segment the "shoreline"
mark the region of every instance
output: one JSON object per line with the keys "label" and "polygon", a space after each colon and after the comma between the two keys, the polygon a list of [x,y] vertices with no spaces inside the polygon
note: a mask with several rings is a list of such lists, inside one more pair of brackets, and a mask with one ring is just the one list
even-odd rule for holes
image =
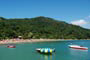
{"label": "shoreline", "polygon": [[60,41],[66,41],[79,40],[90,40],[90,39],[5,39],[7,40],[2,40],[1,39],[0,44],[8,44],[21,43],[34,42],[47,42]]}

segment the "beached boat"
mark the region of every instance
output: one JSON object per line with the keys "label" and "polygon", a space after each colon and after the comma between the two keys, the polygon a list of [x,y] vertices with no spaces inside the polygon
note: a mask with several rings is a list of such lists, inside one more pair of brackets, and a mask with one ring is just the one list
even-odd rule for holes
{"label": "beached boat", "polygon": [[83,50],[88,50],[88,47],[85,47],[77,45],[69,45],[70,48],[78,49]]}
{"label": "beached boat", "polygon": [[9,45],[6,47],[11,48],[16,48],[16,46],[14,45]]}
{"label": "beached boat", "polygon": [[55,52],[55,48],[37,48],[36,51],[40,52],[38,53],[47,54],[53,54],[51,53]]}

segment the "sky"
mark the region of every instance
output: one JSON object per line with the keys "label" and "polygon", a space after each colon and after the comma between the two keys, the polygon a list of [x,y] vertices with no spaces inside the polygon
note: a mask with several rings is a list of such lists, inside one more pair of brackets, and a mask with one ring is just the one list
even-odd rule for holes
{"label": "sky", "polygon": [[43,16],[53,18],[57,20],[61,20],[66,22],[70,24],[78,25],[84,28],[90,29],[90,0],[0,0],[0,16],[7,18],[31,18],[39,16]]}

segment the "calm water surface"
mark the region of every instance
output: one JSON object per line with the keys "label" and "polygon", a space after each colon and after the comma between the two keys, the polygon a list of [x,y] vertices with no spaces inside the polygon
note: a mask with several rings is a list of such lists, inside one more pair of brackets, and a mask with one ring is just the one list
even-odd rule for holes
{"label": "calm water surface", "polygon": [[[87,41],[83,40],[79,40],[81,41],[66,41],[52,42],[42,42],[34,43],[30,43],[16,44],[16,48],[7,48],[7,45],[0,45],[0,60],[90,60],[90,45],[90,40],[85,40]],[[46,55],[40,54],[34,50],[37,48],[47,48],[47,47],[51,48],[55,48],[56,50],[56,52],[51,55]],[[72,44],[70,43],[75,44],[82,45],[88,47],[89,49],[87,50],[77,50],[69,48],[68,45]]]}

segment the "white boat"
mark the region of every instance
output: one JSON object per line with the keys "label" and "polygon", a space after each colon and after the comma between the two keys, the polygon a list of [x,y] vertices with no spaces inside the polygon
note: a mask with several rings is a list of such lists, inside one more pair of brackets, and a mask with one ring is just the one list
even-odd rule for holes
{"label": "white boat", "polygon": [[88,47],[85,47],[77,45],[69,45],[70,48],[78,49],[83,50],[88,50]]}

